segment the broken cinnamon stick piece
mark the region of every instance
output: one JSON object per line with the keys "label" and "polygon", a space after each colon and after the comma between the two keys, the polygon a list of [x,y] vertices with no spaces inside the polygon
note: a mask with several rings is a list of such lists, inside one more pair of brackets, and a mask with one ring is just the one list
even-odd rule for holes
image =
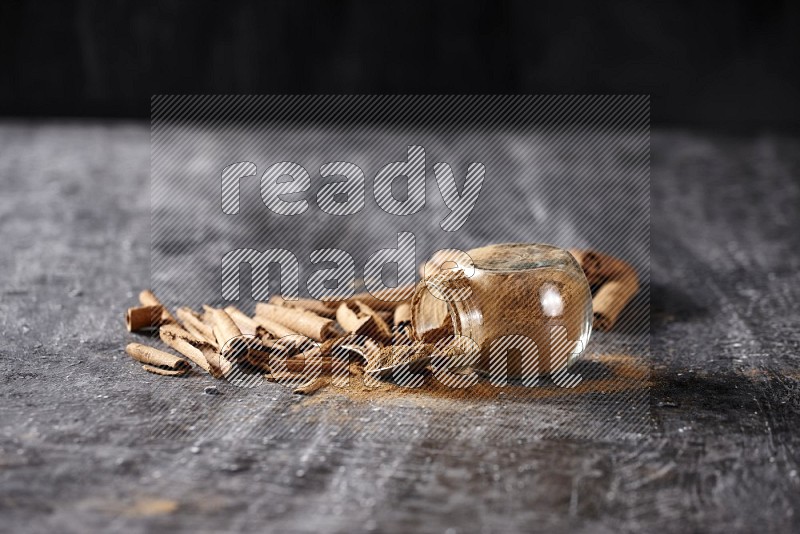
{"label": "broken cinnamon stick piece", "polygon": [[207,312],[212,323],[212,331],[214,334],[222,357],[227,360],[233,362],[243,359],[247,353],[249,345],[249,340],[243,336],[241,331],[228,313],[223,310],[209,307]]}
{"label": "broken cinnamon stick piece", "polygon": [[393,332],[392,344],[397,345],[402,345],[409,344],[412,340],[413,337],[411,324],[411,304],[405,303],[397,307],[393,316],[393,321],[392,334]]}
{"label": "broken cinnamon stick piece", "polygon": [[216,347],[216,340],[210,327],[201,321],[194,311],[187,307],[182,307],[177,309],[176,313],[178,316],[185,329],[191,333],[197,338],[205,341],[215,347]]}
{"label": "broken cinnamon stick piece", "polygon": [[393,318],[393,322],[395,326],[397,326],[406,323],[410,323],[411,319],[411,307],[409,303],[405,303],[398,305],[394,312]]}
{"label": "broken cinnamon stick piece", "polygon": [[292,391],[296,394],[309,395],[313,393],[326,386],[331,380],[327,377],[318,377],[300,386]]}
{"label": "broken cinnamon stick piece", "polygon": [[186,374],[188,370],[187,369],[177,370],[173,370],[165,369],[158,367],[152,366],[148,364],[143,364],[142,367],[145,371],[155,374],[166,376],[182,376]]}
{"label": "broken cinnamon stick piece", "polygon": [[233,306],[229,306],[223,309],[229,315],[241,332],[242,334],[256,336],[264,335],[263,328],[259,326],[257,322],[237,308]]}
{"label": "broken cinnamon stick piece", "polygon": [[625,276],[607,281],[600,286],[593,298],[593,328],[603,331],[607,331],[613,328],[621,312],[628,304],[638,291],[639,287],[638,278],[634,272]]}
{"label": "broken cinnamon stick piece", "polygon": [[356,311],[351,308],[346,302],[342,302],[337,309],[336,317],[339,324],[347,333],[355,333],[366,323],[372,319],[368,316],[359,317]]}
{"label": "broken cinnamon stick piece", "polygon": [[628,276],[633,273],[635,276],[635,270],[628,262],[607,254],[593,250],[571,249],[569,251],[577,261],[583,270],[590,285],[595,286],[606,281],[618,279]]}
{"label": "broken cinnamon stick piece", "polygon": [[592,300],[594,316],[593,327],[599,330],[609,330],[613,327],[622,311],[638,291],[639,287],[638,277],[634,268],[627,262],[618,258],[593,250],[582,250],[572,249],[568,251],[573,255],[580,265],[584,272],[590,285],[597,288]]}
{"label": "broken cinnamon stick piece", "polygon": [[253,319],[271,335],[278,340],[288,336],[297,336],[299,333],[279,323],[266,318],[262,316],[256,315]]}
{"label": "broken cinnamon stick piece", "polygon": [[333,320],[320,316],[315,313],[305,310],[287,307],[266,303],[258,303],[256,306],[256,318],[261,317],[281,324],[288,328],[306,336],[316,341],[320,341],[339,336]]}
{"label": "broken cinnamon stick piece", "polygon": [[126,313],[126,327],[129,332],[135,332],[151,328],[157,328],[166,322],[163,320],[164,308],[158,304],[151,306],[142,306],[129,308]]}
{"label": "broken cinnamon stick piece", "polygon": [[263,343],[252,343],[245,357],[245,364],[253,368],[261,370],[267,373],[271,371],[270,361],[273,357],[273,349],[264,345]]}
{"label": "broken cinnamon stick piece", "polygon": [[199,346],[206,342],[202,339],[199,339],[191,333],[183,328],[178,324],[168,324],[160,327],[159,330],[160,338],[165,334],[173,338],[179,338],[195,346]]}
{"label": "broken cinnamon stick piece", "polygon": [[331,358],[320,357],[318,354],[308,354],[313,351],[306,351],[308,352],[283,360],[276,367],[282,367],[287,371],[306,373],[307,375],[311,373],[330,373],[333,367],[333,362]]}
{"label": "broken cinnamon stick piece", "polygon": [[201,349],[211,368],[212,376],[219,378],[228,375],[233,368],[233,363],[221,354],[219,350],[208,345],[204,345]]}
{"label": "broken cinnamon stick piece", "polygon": [[374,325],[374,331],[370,334],[377,339],[387,342],[391,339],[391,329],[384,318],[382,312],[377,312],[364,302],[358,300],[353,302],[358,311],[359,315],[362,315],[372,317]]}
{"label": "broken cinnamon stick piece", "polygon": [[344,330],[351,334],[367,336],[381,343],[385,343],[391,340],[391,330],[388,325],[380,315],[370,307],[361,301],[355,301],[342,303],[337,310],[337,320]]}
{"label": "broken cinnamon stick piece", "polygon": [[181,358],[148,346],[137,343],[131,343],[126,346],[126,353],[139,362],[153,366],[170,370],[187,372],[191,367],[189,363]]}
{"label": "broken cinnamon stick piece", "polygon": [[155,295],[151,290],[142,290],[139,295],[139,301],[144,306],[161,306],[163,309],[163,324],[169,322],[178,322],[175,318]]}
{"label": "broken cinnamon stick piece", "polygon": [[213,375],[218,375],[208,361],[203,351],[200,347],[204,344],[210,348],[204,341],[197,341],[186,331],[176,325],[164,325],[159,330],[159,334],[162,341],[176,351],[190,359],[194,363],[207,372]]}

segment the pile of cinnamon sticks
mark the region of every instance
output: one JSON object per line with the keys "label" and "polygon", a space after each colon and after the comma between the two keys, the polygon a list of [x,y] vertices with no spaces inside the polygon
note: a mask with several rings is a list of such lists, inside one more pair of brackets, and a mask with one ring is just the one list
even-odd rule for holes
{"label": "pile of cinnamon sticks", "polygon": [[324,302],[308,299],[286,301],[275,295],[269,302],[257,304],[254,316],[249,316],[232,305],[222,309],[204,305],[202,313],[183,306],[171,314],[151,291],[147,290],[139,294],[140,305],[128,310],[126,315],[127,329],[132,332],[157,330],[161,341],[181,356],[174,355],[156,348],[138,343],[130,343],[125,350],[131,357],[140,362],[146,371],[166,376],[182,376],[191,370],[190,362],[216,378],[228,377],[234,372],[256,374],[270,380],[307,380],[295,389],[295,393],[308,394],[327,384],[335,363],[345,357],[348,365],[355,364],[359,373],[369,364],[370,354],[378,355],[383,347],[395,345],[412,345],[409,301],[414,288],[409,286],[393,293],[393,298],[401,297],[400,301],[385,301],[364,292],[342,302]]}
{"label": "pile of cinnamon sticks", "polygon": [[[402,353],[408,358],[430,356],[438,339],[427,338],[416,341],[411,325],[410,301],[414,286],[392,289],[391,300],[383,300],[368,293],[361,293],[343,301],[325,302],[309,299],[287,301],[275,295],[269,302],[257,304],[252,317],[232,305],[222,309],[204,305],[202,312],[181,306],[173,315],[150,290],[142,291],[139,296],[140,305],[127,310],[126,323],[129,332],[157,331],[162,342],[179,355],[138,343],[127,344],[126,352],[148,372],[169,376],[183,376],[192,369],[192,364],[216,378],[229,377],[234,373],[244,373],[270,380],[299,382],[293,392],[309,395],[330,383],[332,371],[339,365],[357,374],[373,373],[379,378],[386,375],[376,362],[386,360],[386,350],[403,345]],[[638,278],[634,269],[624,261],[595,251],[570,250],[582,267],[593,289],[594,329],[611,330],[622,311],[638,290]],[[447,329],[442,328],[442,337],[446,337]]]}

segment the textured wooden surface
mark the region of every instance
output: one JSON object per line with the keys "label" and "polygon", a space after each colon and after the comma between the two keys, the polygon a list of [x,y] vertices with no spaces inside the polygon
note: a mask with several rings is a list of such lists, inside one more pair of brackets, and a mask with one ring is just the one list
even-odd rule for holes
{"label": "textured wooden surface", "polygon": [[[0,530],[71,532],[104,531],[352,531],[499,532],[526,530],[605,532],[796,531],[800,528],[800,439],[799,350],[800,244],[800,139],[775,136],[730,137],[681,131],[657,132],[652,136],[651,432],[614,442],[542,438],[537,432],[519,433],[531,412],[504,411],[491,401],[466,410],[445,400],[421,404],[402,399],[379,404],[354,404],[340,398],[312,404],[276,387],[239,392],[221,385],[222,396],[205,396],[206,378],[169,379],[144,373],[123,354],[122,310],[149,278],[148,126],[144,124],[4,124],[0,129],[0,218],[5,251],[0,257],[0,326],[4,343],[0,348]],[[238,419],[236,436],[208,433],[199,442],[186,439],[212,412]]]}

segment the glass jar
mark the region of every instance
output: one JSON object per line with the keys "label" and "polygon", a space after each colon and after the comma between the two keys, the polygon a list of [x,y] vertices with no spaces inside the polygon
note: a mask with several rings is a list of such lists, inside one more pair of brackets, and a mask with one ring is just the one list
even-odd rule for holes
{"label": "glass jar", "polygon": [[462,252],[437,254],[425,267],[427,274],[418,285],[412,300],[412,326],[418,339],[424,339],[427,333],[437,329],[472,339],[481,350],[474,370],[495,376],[498,371],[510,380],[562,372],[580,355],[589,340],[592,322],[592,300],[589,285],[581,267],[566,250],[543,244],[497,244]]}

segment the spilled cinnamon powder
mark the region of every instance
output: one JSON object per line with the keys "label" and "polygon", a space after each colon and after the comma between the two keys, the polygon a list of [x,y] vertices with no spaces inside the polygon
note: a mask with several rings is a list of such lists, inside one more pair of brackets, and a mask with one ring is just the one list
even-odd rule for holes
{"label": "spilled cinnamon powder", "polygon": [[[505,244],[471,250],[475,274],[466,278],[463,271],[452,278],[447,272],[441,280],[471,289],[470,301],[428,299],[426,280],[419,284],[410,303],[383,303],[380,310],[353,298],[335,308],[311,310],[309,305],[297,306],[277,301],[259,304],[254,318],[232,308],[224,310],[206,306],[203,315],[183,307],[177,311],[178,321],[161,326],[162,341],[188,359],[163,353],[188,371],[193,363],[216,378],[237,378],[239,374],[293,385],[294,393],[314,396],[302,402],[322,402],[333,396],[344,396],[356,402],[380,402],[401,397],[425,403],[429,399],[480,401],[498,399],[555,399],[582,395],[627,393],[647,386],[647,367],[633,356],[622,354],[583,357],[563,374],[575,349],[587,340],[591,318],[591,296],[587,282],[573,256],[552,246]],[[490,359],[505,358],[508,382],[498,386],[487,379]],[[241,339],[247,349],[242,357],[232,357],[225,370],[221,365],[230,341]],[[517,379],[530,370],[531,360],[538,377],[535,384],[523,384]],[[505,345],[493,353],[493,342],[513,338],[523,342]],[[140,298],[142,306],[155,303],[155,296],[149,299]],[[311,379],[310,369],[323,373],[319,379]],[[365,324],[371,325],[367,332],[359,330]],[[342,365],[350,374],[341,377]],[[469,341],[472,346],[459,345],[460,341]],[[322,343],[310,342],[306,335]],[[410,287],[403,294],[411,295]]]}
{"label": "spilled cinnamon powder", "polygon": [[649,370],[641,358],[625,354],[607,354],[588,357],[572,367],[571,372],[582,376],[581,382],[576,387],[562,387],[543,377],[536,386],[525,386],[516,381],[502,387],[493,385],[488,379],[482,378],[472,385],[461,389],[444,386],[432,373],[424,373],[422,384],[415,388],[401,386],[391,381],[365,381],[360,374],[351,375],[347,384],[330,387],[303,401],[303,404],[324,402],[335,397],[345,397],[354,402],[380,403],[400,398],[415,400],[423,403],[427,400],[440,399],[482,402],[500,398],[526,400],[555,399],[594,394],[613,394],[626,393],[646,389],[648,385]]}
{"label": "spilled cinnamon powder", "polygon": [[[520,377],[526,374],[526,358],[536,354],[539,372],[543,374],[556,372],[566,367],[579,342],[586,342],[591,322],[591,293],[587,281],[575,259],[567,251],[546,245],[516,244],[500,244],[473,249],[467,252],[473,263],[474,271],[469,276],[455,272],[450,276],[443,274],[434,277],[435,289],[418,289],[411,304],[416,307],[412,322],[418,338],[427,341],[429,336],[447,331],[473,339],[482,350],[477,368],[488,372],[491,344],[507,336],[527,337],[527,345],[521,340],[514,346],[512,340],[502,340],[497,350],[507,341],[507,371],[510,377]],[[447,302],[435,295],[441,290],[455,292],[457,285],[468,285],[469,297]],[[556,339],[559,329],[561,338]]]}

